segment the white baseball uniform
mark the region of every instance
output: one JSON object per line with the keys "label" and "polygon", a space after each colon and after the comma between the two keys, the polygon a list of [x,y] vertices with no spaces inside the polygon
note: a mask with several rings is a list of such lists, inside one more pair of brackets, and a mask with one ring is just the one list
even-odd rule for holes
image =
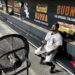
{"label": "white baseball uniform", "polygon": [[[40,46],[36,51],[35,49],[35,54],[38,55],[43,54],[41,53],[49,52],[53,50],[55,46],[62,46],[62,37],[60,33],[58,31],[57,33],[52,35],[52,31],[49,31],[46,36],[45,39],[47,42],[46,46],[45,44],[42,51],[40,51],[40,47],[41,48]],[[54,51],[54,52],[47,56],[46,55],[45,62],[51,62],[53,58],[57,52],[58,51]]]}

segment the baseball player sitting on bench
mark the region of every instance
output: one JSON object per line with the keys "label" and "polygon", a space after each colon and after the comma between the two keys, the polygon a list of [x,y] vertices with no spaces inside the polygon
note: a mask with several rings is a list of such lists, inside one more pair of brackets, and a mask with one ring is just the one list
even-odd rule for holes
{"label": "baseball player sitting on bench", "polygon": [[42,64],[46,64],[50,66],[51,66],[50,73],[53,73],[54,71],[55,66],[52,62],[53,59],[58,50],[59,47],[62,46],[62,40],[63,40],[61,35],[58,31],[59,25],[57,22],[56,24],[52,25],[51,29],[47,34],[44,41],[43,42],[42,46],[40,47],[36,50],[35,51],[34,53],[37,55],[42,55],[40,54],[45,53],[45,57],[46,56],[44,61],[39,62]]}

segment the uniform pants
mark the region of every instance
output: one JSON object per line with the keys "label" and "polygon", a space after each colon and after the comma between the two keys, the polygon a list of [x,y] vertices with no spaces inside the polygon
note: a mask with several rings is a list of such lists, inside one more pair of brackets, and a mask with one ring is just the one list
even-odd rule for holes
{"label": "uniform pants", "polygon": [[[45,62],[52,62],[52,61],[54,57],[57,52],[58,51],[54,51],[54,52],[47,56],[46,55]],[[34,53],[37,55],[43,54],[43,53],[47,52],[45,48],[44,47],[42,51],[40,51],[40,47],[41,48],[40,46],[37,50],[36,49]]]}

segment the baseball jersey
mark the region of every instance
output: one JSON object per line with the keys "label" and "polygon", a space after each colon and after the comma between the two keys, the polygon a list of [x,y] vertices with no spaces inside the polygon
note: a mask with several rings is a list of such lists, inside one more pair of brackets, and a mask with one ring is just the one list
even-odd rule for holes
{"label": "baseball jersey", "polygon": [[60,33],[58,31],[57,33],[52,35],[52,31],[49,31],[46,36],[45,39],[47,42],[47,44],[45,46],[46,51],[49,52],[47,51],[52,51],[53,50],[55,46],[62,46],[62,37]]}

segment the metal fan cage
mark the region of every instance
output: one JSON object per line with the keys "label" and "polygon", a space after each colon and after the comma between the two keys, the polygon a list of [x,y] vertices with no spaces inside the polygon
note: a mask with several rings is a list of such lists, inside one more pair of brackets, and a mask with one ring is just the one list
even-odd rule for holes
{"label": "metal fan cage", "polygon": [[[31,64],[28,57],[29,53],[29,44],[27,40],[26,41],[26,37],[25,39],[22,35],[16,34],[9,34],[11,35],[6,35],[0,38],[0,72],[1,74],[0,75],[1,75],[3,71],[6,75],[10,75],[8,74],[12,75],[16,75],[20,73],[25,70],[27,70],[27,75],[28,75],[28,68],[29,68]],[[24,66],[18,71],[16,71],[17,69],[23,65],[24,64]],[[12,62],[15,61],[14,63]],[[26,64],[23,63],[25,62]],[[13,70],[13,74],[12,72]]]}

